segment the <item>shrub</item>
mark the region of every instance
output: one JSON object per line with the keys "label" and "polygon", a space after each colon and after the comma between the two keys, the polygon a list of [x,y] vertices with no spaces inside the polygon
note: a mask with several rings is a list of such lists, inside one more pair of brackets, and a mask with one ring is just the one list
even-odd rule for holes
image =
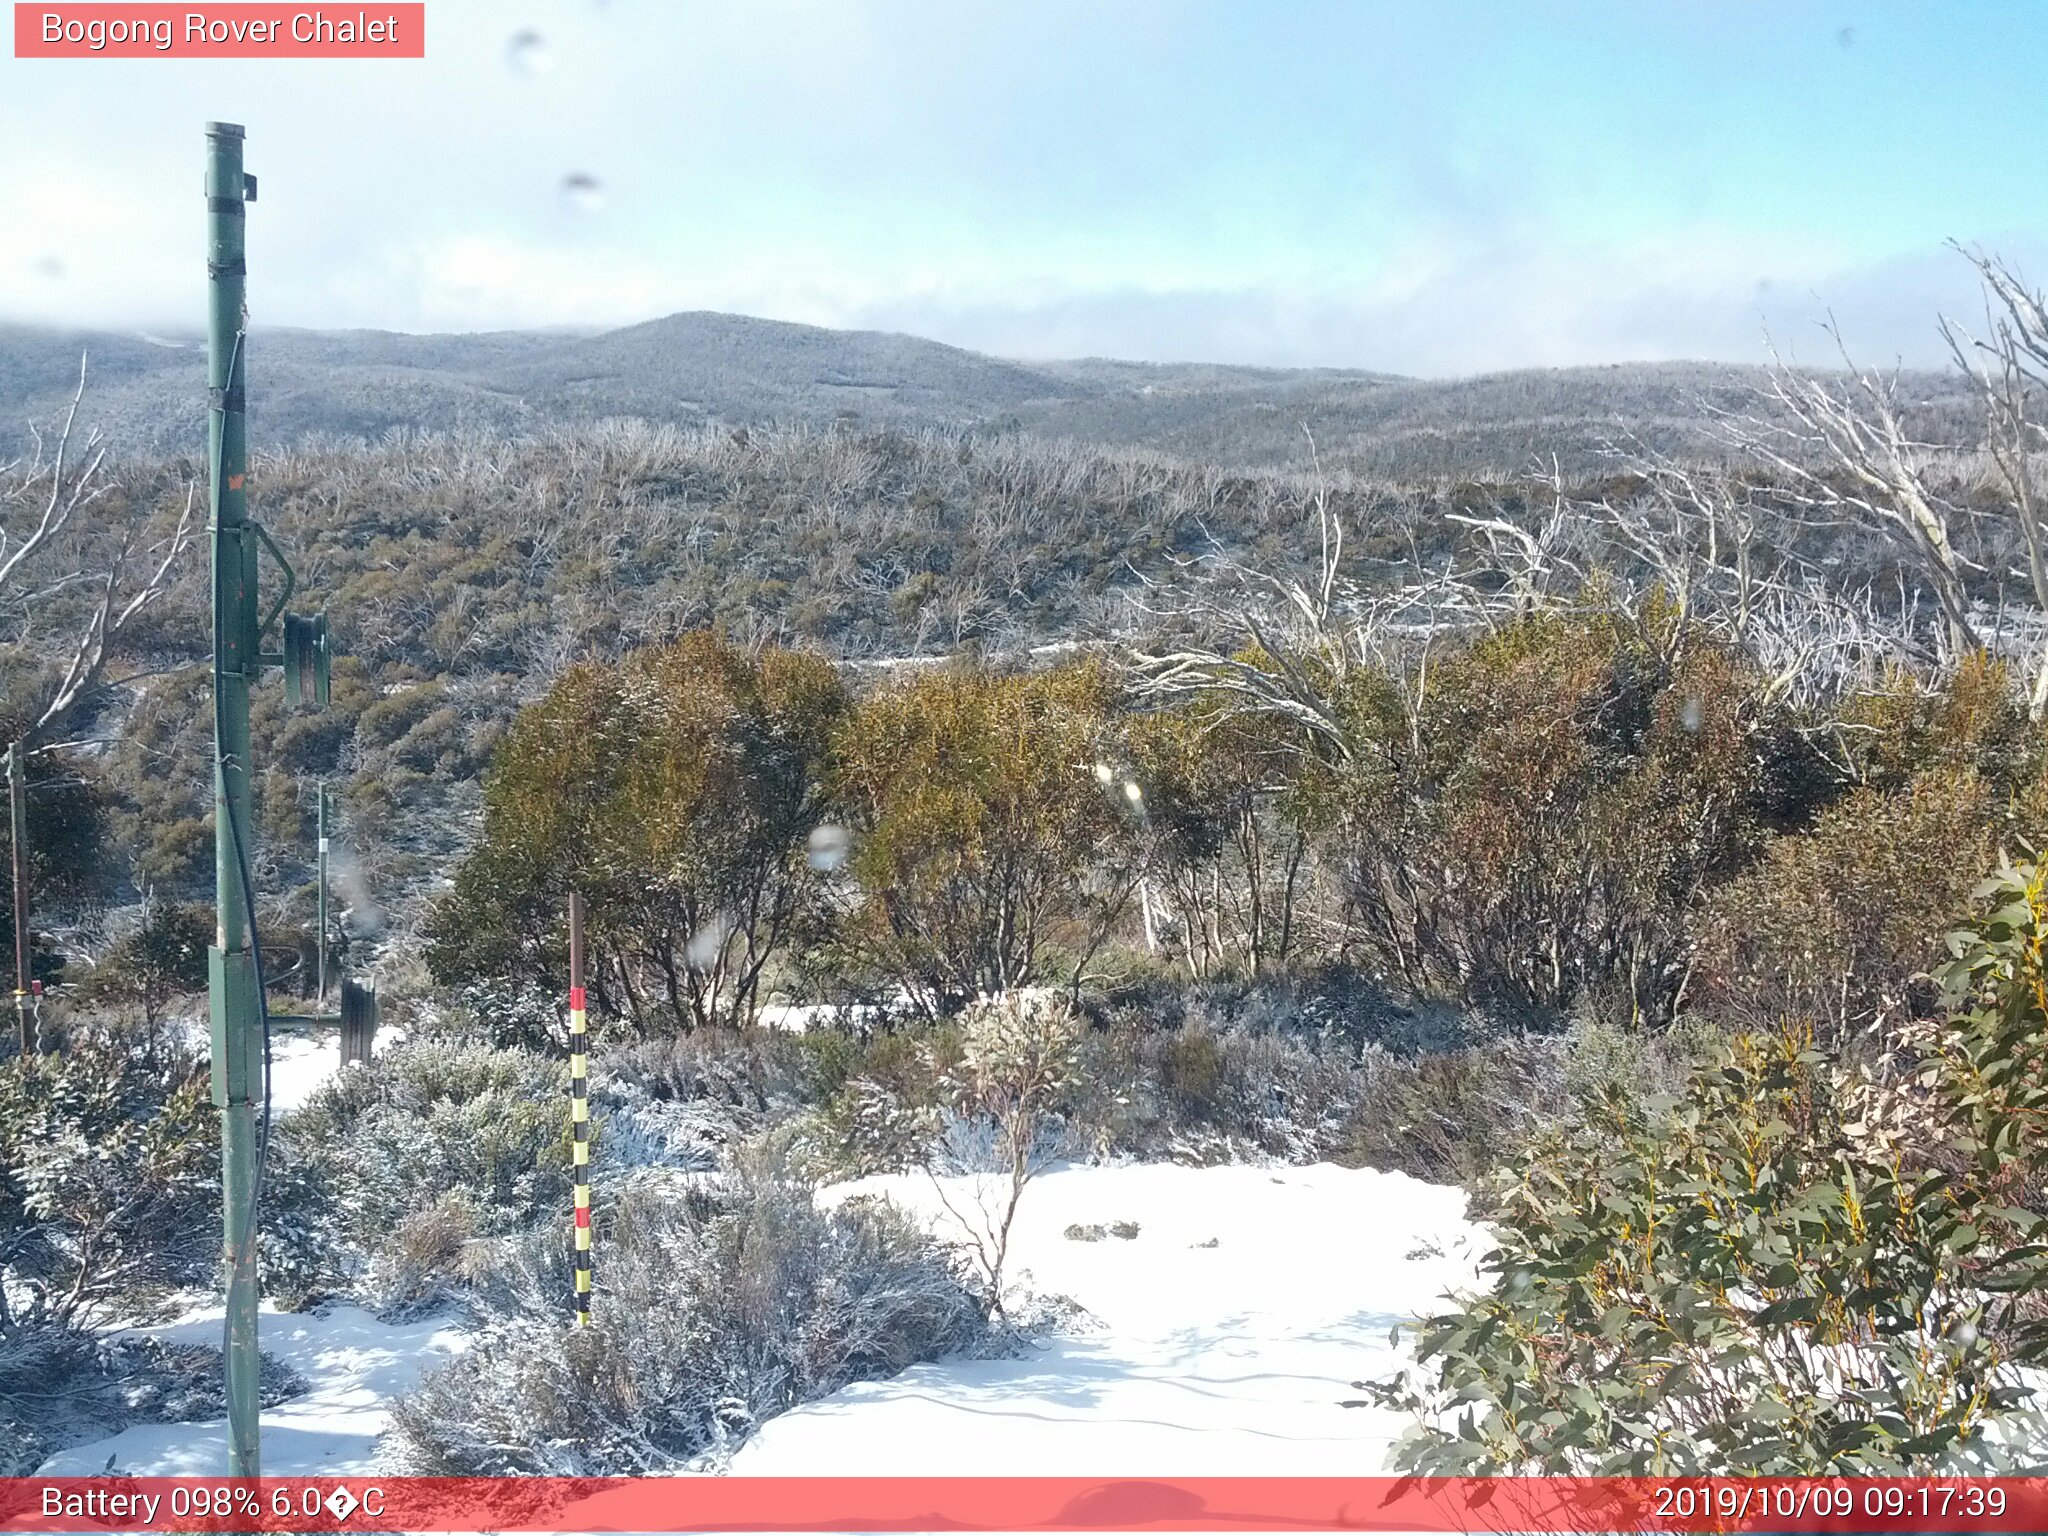
{"label": "shrub", "polygon": [[580,665],[520,716],[486,780],[483,835],[429,920],[428,966],[444,983],[517,978],[560,988],[566,963],[565,901],[572,887],[588,900],[591,986],[597,1003],[642,1027],[750,1024],[763,969],[808,914],[819,884],[803,850],[816,821],[826,745],[845,702],[837,674],[820,658],[771,647],[753,655],[711,634],[697,631],[669,645],[634,653],[616,667]]}
{"label": "shrub", "polygon": [[525,1052],[423,1040],[401,1044],[324,1084],[279,1130],[274,1178],[296,1182],[298,1217],[330,1252],[364,1255],[362,1279],[372,1304],[393,1308],[425,1305],[460,1287],[461,1239],[511,1233],[569,1208],[565,1070],[558,1064]]}
{"label": "shrub", "polygon": [[197,903],[181,904],[156,901],[147,904],[140,926],[110,946],[79,989],[82,1001],[127,1003],[137,1008],[146,1027],[155,1025],[172,999],[203,990],[208,986],[208,949],[214,937],[215,915],[212,908]]}
{"label": "shrub", "polygon": [[437,1475],[618,1474],[666,1471],[734,1447],[762,1420],[798,1402],[974,1345],[987,1327],[948,1255],[895,1208],[871,1199],[820,1210],[807,1187],[758,1162],[745,1166],[735,1185],[689,1199],[631,1197],[603,1215],[605,1252],[588,1328],[565,1328],[566,1273],[560,1243],[533,1242],[509,1257],[500,1281],[512,1314],[487,1326],[470,1350],[394,1406],[394,1445],[407,1471]]}
{"label": "shrub", "polygon": [[[103,1334],[43,1320],[0,1328],[0,1476],[28,1476],[59,1447],[115,1433],[130,1423],[184,1423],[220,1416],[225,1410],[221,1352],[203,1345],[173,1343],[142,1333]],[[304,1383],[272,1357],[261,1360],[258,1383],[260,1403],[267,1408],[305,1391]]]}
{"label": "shrub", "polygon": [[1400,1171],[1431,1181],[1476,1186],[1513,1160],[1527,1143],[1564,1108],[1563,1082],[1568,1060],[1567,1042],[1543,1036],[1512,1036],[1453,1050],[1398,1056],[1384,1052],[1369,1053],[1350,1109],[1337,1134],[1331,1156],[1347,1165]]}
{"label": "shrub", "polygon": [[1685,977],[1686,918],[1700,894],[1741,866],[1756,845],[1771,787],[1763,779],[1763,689],[1747,664],[1651,604],[1640,617],[1533,617],[1431,663],[1426,681],[1362,690],[1351,728],[1356,738],[1341,847],[1352,905],[1374,954],[1417,992],[1442,991],[1529,1023],[1546,1022],[1585,999],[1604,1003],[1624,1018],[1661,1022],[1670,1016]]}
{"label": "shrub", "polygon": [[64,1054],[19,1057],[0,1065],[0,1327],[12,1319],[84,1320],[140,1304],[165,1291],[206,1278],[219,1254],[219,1139],[202,1066],[192,1052],[159,1032],[75,1027]]}
{"label": "shrub", "polygon": [[957,1198],[939,1182],[940,1196],[962,1231],[978,1266],[989,1311],[1003,1314],[1010,1232],[1025,1189],[1059,1148],[1064,1126],[1057,1108],[1077,1064],[1078,1020],[1064,996],[1042,993],[1016,993],[977,1003],[961,1017],[959,1062],[945,1082],[941,1134],[930,1150],[929,1166],[936,1177],[951,1175],[958,1181]]}
{"label": "shrub", "polygon": [[[1851,1073],[1795,1032],[1739,1038],[1675,1097],[1644,1101],[1610,1087],[1572,1121],[1537,1138],[1520,1170],[1498,1190],[1500,1247],[1486,1259],[1492,1290],[1420,1326],[1419,1371],[1376,1386],[1373,1397],[1422,1416],[1396,1458],[1417,1473],[1769,1474],[1995,1469],[2004,1463],[1990,1426],[2028,1412],[2020,1366],[2048,1357],[2048,1338],[2026,1315],[2044,1285],[2039,1217],[1996,1198],[2038,1174],[2038,1076],[2014,1093],[2048,1038],[2040,1003],[2041,877],[2030,873],[1980,933],[1959,939],[1959,977],[1988,1000],[1932,1050],[1918,1099],[1900,1077]],[[1955,1154],[1966,1145],[1980,1154],[1974,1175]]]}
{"label": "shrub", "polygon": [[1694,998],[1699,1007],[1742,1028],[1767,1029],[1787,1018],[1813,1021],[1824,1042],[1842,1043],[1859,1034],[1924,1013],[1935,1001],[1927,975],[1942,956],[1941,938],[1991,854],[1996,828],[1991,787],[1972,771],[1932,767],[1897,789],[1860,788],[1822,814],[1810,833],[1775,838],[1755,865],[1709,896],[1698,919]]}
{"label": "shrub", "polygon": [[1137,873],[1127,818],[1094,771],[1111,757],[1113,689],[1105,669],[1087,664],[1034,673],[994,675],[975,670],[933,671],[881,686],[858,702],[834,742],[834,801],[857,840],[849,868],[858,890],[840,931],[851,952],[867,968],[894,981],[932,1018],[950,1013],[976,997],[1031,984],[1051,972],[1051,951],[1062,930],[1077,973],[1099,946],[1126,906]]}
{"label": "shrub", "polygon": [[1137,717],[1127,726],[1134,774],[1142,796],[1148,903],[1157,899],[1157,939],[1196,979],[1234,969],[1253,974],[1284,965],[1303,948],[1302,917],[1317,881],[1313,836],[1325,827],[1330,808],[1324,774],[1295,749],[1290,728],[1271,718],[1243,714],[1219,699],[1199,698],[1188,705]]}

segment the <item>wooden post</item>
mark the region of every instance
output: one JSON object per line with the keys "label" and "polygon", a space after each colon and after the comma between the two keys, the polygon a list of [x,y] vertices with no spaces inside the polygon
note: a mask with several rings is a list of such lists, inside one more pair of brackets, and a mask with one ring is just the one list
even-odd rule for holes
{"label": "wooden post", "polygon": [[25,1057],[39,1049],[37,1019],[30,1006],[30,979],[29,906],[26,858],[25,766],[22,742],[17,740],[10,744],[7,754],[7,775],[10,811],[14,941],[16,968],[15,996],[20,1052]]}

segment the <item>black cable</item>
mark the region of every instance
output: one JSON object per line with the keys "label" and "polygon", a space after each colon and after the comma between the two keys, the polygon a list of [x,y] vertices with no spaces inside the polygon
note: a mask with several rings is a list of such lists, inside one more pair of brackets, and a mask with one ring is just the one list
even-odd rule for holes
{"label": "black cable", "polygon": [[[257,1007],[262,1029],[263,1057],[262,1119],[252,1177],[250,1205],[237,1250],[250,1253],[251,1270],[259,1270],[258,1257],[250,1248],[257,1230],[272,1122],[272,1051],[271,1024],[267,1006],[267,988],[252,892],[252,874],[232,796],[224,793],[221,803],[226,814],[240,872],[245,918],[253,965]],[[224,1317],[224,1355],[232,1319]],[[216,688],[216,730],[220,725],[219,697]]]}
{"label": "black cable", "polygon": [[[247,1253],[252,1270],[260,1276],[259,1256],[251,1249],[257,1230],[272,1121],[272,1045],[265,976],[253,894],[253,876],[240,821],[226,779],[226,762],[221,758],[218,770],[222,777],[219,807],[226,818],[239,872],[247,935],[252,957],[257,1007],[262,1030],[263,1054],[262,1124],[257,1147],[248,1215],[236,1246],[236,1254]],[[219,666],[222,649],[221,614],[217,593],[214,614],[214,717],[217,759],[225,737]],[[223,1312],[223,1357],[226,1361],[232,1346],[232,1307]],[[238,331],[230,364],[230,378],[245,336]],[[242,766],[245,777],[252,777],[254,765],[245,761]],[[220,509],[217,500],[213,512],[215,527],[219,525]],[[229,1284],[231,1292],[235,1275],[230,1269]]]}

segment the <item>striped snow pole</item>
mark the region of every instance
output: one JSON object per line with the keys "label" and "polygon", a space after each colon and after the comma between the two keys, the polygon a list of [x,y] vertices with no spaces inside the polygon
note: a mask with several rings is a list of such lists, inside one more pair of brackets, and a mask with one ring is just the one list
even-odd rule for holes
{"label": "striped snow pole", "polygon": [[590,1128],[587,1083],[587,1012],[584,979],[584,910],[581,895],[573,893],[569,897],[570,929],[570,1089],[574,1206],[574,1304],[578,1325],[588,1325],[592,1282],[591,1259],[592,1234],[589,1176]]}

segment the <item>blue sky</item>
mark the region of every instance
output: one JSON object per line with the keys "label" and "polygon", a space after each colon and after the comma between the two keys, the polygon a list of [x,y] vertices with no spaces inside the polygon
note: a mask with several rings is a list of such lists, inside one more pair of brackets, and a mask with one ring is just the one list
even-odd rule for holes
{"label": "blue sky", "polygon": [[[0,226],[0,312],[18,318],[170,329],[198,316],[200,123],[244,120],[265,194],[251,224],[252,308],[259,322],[417,330],[624,323],[688,307],[906,330],[1013,356],[1096,355],[1367,367],[1423,374],[1679,356],[1761,359],[1766,328],[1784,351],[1819,355],[1815,319],[1832,309],[1860,356],[1936,360],[1935,313],[1970,313],[1968,270],[1942,241],[1983,242],[2048,282],[2048,206],[2037,193],[2048,148],[2036,71],[2048,54],[2048,5],[2029,3],[1541,3],[1134,0],[1000,5],[980,0],[429,0],[425,62],[0,61],[0,200],[50,216]],[[564,195],[570,176],[594,178],[601,197]]]}

